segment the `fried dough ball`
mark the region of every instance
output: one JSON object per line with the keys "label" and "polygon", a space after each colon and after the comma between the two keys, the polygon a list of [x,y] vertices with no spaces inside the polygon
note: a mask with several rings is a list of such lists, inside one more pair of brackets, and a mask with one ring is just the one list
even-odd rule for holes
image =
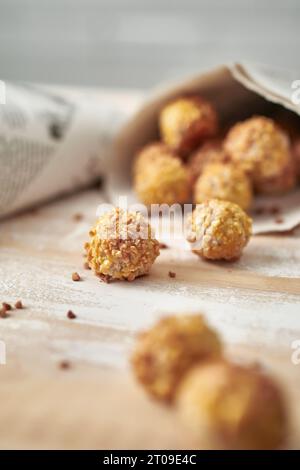
{"label": "fried dough ball", "polygon": [[166,144],[183,157],[187,157],[191,151],[192,151],[207,138],[212,137],[217,134],[218,126],[218,120],[216,111],[211,103],[204,99],[197,96],[189,96],[176,99],[165,106],[162,110],[159,117],[159,126],[162,139]]}
{"label": "fried dough ball", "polygon": [[148,273],[152,265],[159,254],[159,243],[154,237],[151,227],[141,213],[125,211],[119,208],[116,208],[111,211],[107,212],[99,217],[95,225],[89,232],[91,239],[85,246],[87,253],[87,261],[91,269],[101,278],[107,282],[114,280],[126,280],[131,281],[138,277]]}
{"label": "fried dough ball", "polygon": [[206,165],[202,173],[196,182],[194,192],[194,203],[201,203],[208,199],[217,199],[226,200],[238,204],[242,209],[247,210],[251,205],[253,196],[252,191],[252,186],[249,178],[243,170],[237,166],[229,163],[212,163]]}
{"label": "fried dough ball", "polygon": [[179,315],[166,317],[162,319],[150,329],[139,336],[132,357],[132,363],[133,371],[137,379],[144,387],[147,392],[157,399],[168,402],[172,401],[178,386],[184,375],[196,362],[203,361],[209,358],[216,358],[220,357],[222,350],[221,342],[216,332],[207,325],[202,315]]}
{"label": "fried dough ball", "polygon": [[292,173],[289,171],[292,159],[289,139],[286,133],[279,128],[273,120],[262,116],[258,116],[236,124],[230,130],[225,140],[224,147],[229,156],[238,164],[242,165],[244,169],[252,177],[255,189],[260,193],[270,194],[285,191],[291,188],[294,184],[293,178],[291,178]]}
{"label": "fried dough ball", "polygon": [[198,150],[193,153],[189,159],[187,165],[191,184],[194,185],[194,184],[202,172],[204,168],[207,164],[213,163],[224,162],[228,162],[229,159],[221,145],[221,143],[217,141],[213,141],[211,142],[207,142],[201,146]]}
{"label": "fried dough ball", "polygon": [[205,436],[218,447],[236,449],[275,449],[282,445],[285,439],[287,431],[287,418],[284,401],[280,390],[271,378],[261,373],[256,369],[230,364],[224,361],[217,361],[198,366],[191,370],[184,379],[178,391],[177,401],[180,413],[185,422],[194,432],[198,438]]}
{"label": "fried dough ball", "polygon": [[190,191],[187,171],[182,162],[166,145],[159,143],[153,143],[141,150],[136,159],[133,170],[134,178],[134,188],[140,200],[146,205],[157,204],[167,204],[171,205],[175,203],[183,203],[187,201],[190,195]]}
{"label": "fried dough ball", "polygon": [[207,259],[218,260],[222,259],[229,260],[240,258],[243,249],[248,242],[251,235],[252,227],[252,221],[243,210],[236,204],[226,201],[211,199],[201,204],[197,205],[193,212],[187,219],[187,240],[191,243],[192,251],[196,254]]}

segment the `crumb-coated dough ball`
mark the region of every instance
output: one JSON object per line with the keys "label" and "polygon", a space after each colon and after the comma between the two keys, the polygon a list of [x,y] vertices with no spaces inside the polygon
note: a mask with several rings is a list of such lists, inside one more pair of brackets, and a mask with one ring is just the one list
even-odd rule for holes
{"label": "crumb-coated dough ball", "polygon": [[212,199],[197,205],[192,214],[190,214],[187,220],[187,239],[191,244],[192,251],[203,258],[215,260],[223,259],[228,260],[240,258],[243,249],[248,242],[252,231],[252,221],[243,210],[237,204],[226,201]]}
{"label": "crumb-coated dough ball", "polygon": [[147,205],[156,204],[164,204],[185,203],[189,198],[190,194],[190,190],[188,178],[188,173],[180,158],[175,155],[166,145],[159,143],[154,143],[147,146],[139,152],[134,163],[133,171],[134,187],[136,193],[141,202]]}
{"label": "crumb-coated dough ball", "polygon": [[118,280],[126,280],[131,281],[138,277],[148,273],[152,265],[159,254],[159,243],[154,237],[152,229],[150,225],[140,212],[131,212],[118,208],[114,209],[101,215],[93,228],[89,231],[90,239],[85,245],[89,267],[101,278],[105,281]]}
{"label": "crumb-coated dough ball", "polygon": [[253,197],[251,180],[244,171],[236,165],[229,163],[212,163],[206,165],[201,174],[196,182],[194,190],[194,203],[201,203],[208,199],[217,199],[226,200],[238,204],[242,209],[247,210],[251,205]]}
{"label": "crumb-coated dough ball", "polygon": [[193,186],[200,175],[207,164],[221,162],[228,162],[229,158],[222,147],[221,142],[217,141],[209,141],[204,144],[197,150],[192,154],[188,160],[187,165],[190,181]]}
{"label": "crumb-coated dough ball", "polygon": [[285,439],[287,431],[287,416],[281,391],[276,383],[269,377],[260,373],[257,369],[230,364],[224,361],[216,361],[196,367],[189,372],[179,388],[177,399],[180,414],[185,422],[194,432],[196,437],[200,438],[207,437],[217,447],[235,449],[275,449],[282,445]]}
{"label": "crumb-coated dough ball", "polygon": [[162,140],[170,147],[180,154],[181,156],[185,157],[207,138],[215,136],[218,129],[218,120],[216,111],[212,104],[206,100],[198,96],[192,96],[175,99],[165,106],[161,111],[159,118],[159,125]]}
{"label": "crumb-coated dough ball", "polygon": [[224,143],[225,150],[228,154],[236,163],[241,165],[251,175],[256,190],[260,193],[269,193],[286,191],[287,186],[290,190],[290,176],[286,177],[287,170],[290,166],[292,158],[289,139],[286,133],[278,127],[272,119],[261,116],[257,116],[236,124],[232,127],[227,136]]}
{"label": "crumb-coated dough ball", "polygon": [[178,385],[186,373],[195,363],[212,358],[217,358],[221,356],[222,348],[221,342],[216,332],[207,325],[202,315],[179,315],[166,317],[162,319],[149,330],[139,335],[132,357],[132,365],[133,371],[137,379],[144,387],[147,392],[158,400],[166,401],[170,401],[174,398]]}

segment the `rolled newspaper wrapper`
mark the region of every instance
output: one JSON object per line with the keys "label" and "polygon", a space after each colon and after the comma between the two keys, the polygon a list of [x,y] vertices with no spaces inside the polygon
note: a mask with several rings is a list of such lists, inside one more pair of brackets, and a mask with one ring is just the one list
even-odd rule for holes
{"label": "rolled newspaper wrapper", "polygon": [[[289,71],[250,64],[235,64],[228,66],[223,66],[177,84],[169,84],[162,89],[158,89],[146,100],[138,111],[127,123],[119,134],[114,147],[111,171],[108,176],[107,185],[107,192],[112,202],[117,204],[120,196],[127,195],[129,204],[137,202],[132,189],[132,161],[138,150],[148,143],[159,138],[158,131],[158,116],[161,109],[168,101],[184,94],[198,94],[211,101],[216,108],[220,117],[221,125],[225,129],[237,121],[245,119],[252,115],[264,114],[276,118],[284,108],[297,121],[300,111],[300,107],[297,103],[297,95],[300,95],[300,79],[297,86],[297,73]],[[300,188],[289,193],[274,197],[257,197],[255,203],[257,207],[274,208],[279,207],[283,216],[279,223],[279,219],[275,217],[271,210],[258,215],[259,211],[254,209],[254,233],[274,232],[291,230],[300,223]],[[300,117],[299,119],[299,132],[300,136]]]}
{"label": "rolled newspaper wrapper", "polygon": [[29,84],[15,84],[1,82],[0,119],[0,217],[19,211],[59,195],[91,184],[109,171],[110,155],[113,139],[120,128],[136,108],[142,97],[141,92],[121,92],[65,89]]}

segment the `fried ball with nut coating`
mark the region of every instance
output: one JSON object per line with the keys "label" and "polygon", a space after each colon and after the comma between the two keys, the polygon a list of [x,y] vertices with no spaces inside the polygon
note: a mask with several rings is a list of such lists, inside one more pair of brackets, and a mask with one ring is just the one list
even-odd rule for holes
{"label": "fried ball with nut coating", "polygon": [[251,235],[252,227],[252,221],[243,210],[237,204],[226,201],[212,199],[197,205],[192,214],[190,214],[187,220],[187,239],[191,244],[192,251],[203,258],[214,260],[231,260],[239,258]]}
{"label": "fried ball with nut coating", "polygon": [[257,116],[236,124],[232,127],[227,136],[224,143],[225,150],[228,154],[236,163],[241,165],[252,177],[255,189],[260,193],[270,194],[276,192],[282,192],[288,190],[294,184],[288,171],[291,164],[292,158],[289,139],[286,133],[280,129],[272,119],[261,116]]}
{"label": "fried ball with nut coating", "polygon": [[132,281],[137,277],[141,276],[148,273],[152,265],[159,254],[159,243],[154,237],[151,227],[141,213],[125,211],[119,208],[116,208],[111,211],[107,212],[100,216],[95,225],[90,231],[91,241],[85,244],[85,248],[87,252],[87,261],[91,269],[103,280],[107,282],[113,280],[125,280]]}
{"label": "fried ball with nut coating", "polygon": [[157,204],[167,204],[171,205],[175,203],[184,203],[189,199],[190,193],[187,171],[182,162],[174,153],[163,144],[159,143],[155,143],[145,147],[138,155],[134,164],[133,172],[134,182],[134,189],[140,200],[146,205]]}
{"label": "fried ball with nut coating", "polygon": [[180,315],[166,317],[162,319],[150,329],[139,336],[132,357],[132,365],[133,371],[137,379],[144,387],[148,393],[157,399],[168,402],[172,401],[178,386],[184,375],[196,362],[203,361],[210,358],[216,358],[220,357],[222,350],[221,342],[216,332],[207,325],[202,315]]}
{"label": "fried ball with nut coating", "polygon": [[200,203],[205,201],[205,200],[214,198],[233,202],[239,205],[242,209],[247,210],[251,206],[253,195],[251,182],[249,178],[243,170],[237,166],[229,163],[212,163],[206,165],[202,173],[196,182],[194,190],[194,203]]}
{"label": "fried ball with nut coating", "polygon": [[165,106],[161,111],[159,118],[159,124],[162,140],[171,148],[183,157],[186,157],[206,139],[216,135],[218,128],[218,120],[216,111],[211,103],[204,99],[198,96],[191,96],[176,99]]}
{"label": "fried ball with nut coating", "polygon": [[216,141],[211,141],[204,144],[197,150],[192,154],[187,163],[190,181],[193,186],[194,184],[204,169],[207,164],[214,163],[222,162],[226,163],[229,161],[229,157],[227,156],[220,142]]}
{"label": "fried ball with nut coating", "polygon": [[205,437],[217,447],[235,449],[275,449],[282,445],[286,437],[287,431],[287,417],[284,401],[280,390],[271,378],[260,373],[257,369],[230,364],[224,361],[215,361],[194,367],[187,375],[179,388],[177,399],[178,407],[182,418],[199,439]]}

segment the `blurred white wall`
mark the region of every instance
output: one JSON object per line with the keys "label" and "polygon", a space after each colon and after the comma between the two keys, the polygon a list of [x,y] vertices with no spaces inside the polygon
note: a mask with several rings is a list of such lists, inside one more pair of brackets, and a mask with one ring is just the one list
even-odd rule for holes
{"label": "blurred white wall", "polygon": [[295,69],[300,71],[300,0],[0,0],[0,79],[32,80],[46,82],[125,87],[150,87],[163,80],[179,77],[229,60],[244,59],[270,63]]}

